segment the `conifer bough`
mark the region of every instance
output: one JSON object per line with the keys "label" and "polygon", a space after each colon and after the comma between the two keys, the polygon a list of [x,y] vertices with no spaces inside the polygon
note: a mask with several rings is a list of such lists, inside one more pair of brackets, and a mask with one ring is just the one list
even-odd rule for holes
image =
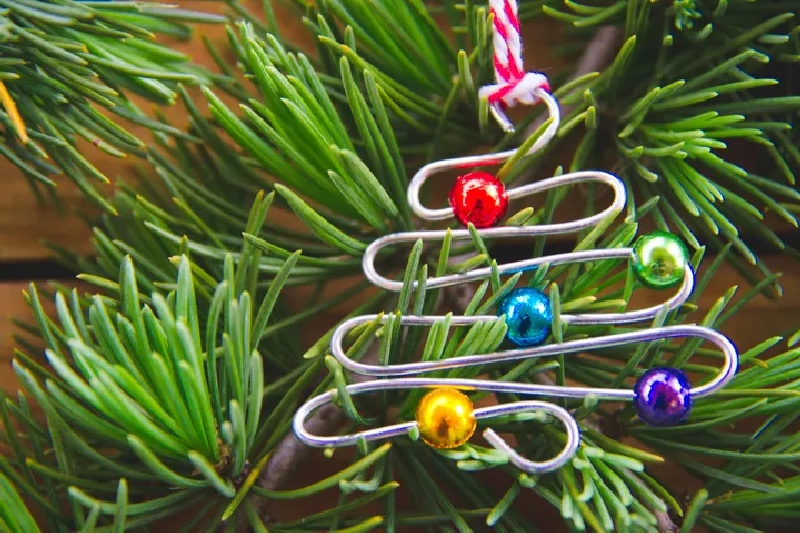
{"label": "conifer bough", "polygon": [[[599,25],[612,25],[625,34],[615,61],[597,78],[560,100],[572,110],[565,117],[560,137],[584,123],[572,170],[583,168],[614,149],[617,155],[617,172],[629,187],[631,209],[636,198],[662,197],[652,214],[657,225],[681,234],[694,248],[701,242],[716,248],[731,242],[736,252],[729,259],[752,282],[770,273],[750,249],[744,237],[769,243],[780,250],[786,246],[764,220],[768,213],[797,228],[796,214],[800,208],[800,195],[796,188],[796,174],[800,169],[800,153],[792,127],[797,121],[800,104],[792,78],[800,53],[800,22],[797,18],[797,7],[790,1],[756,2],[733,1],[656,3],[634,0],[626,2],[601,2],[586,5],[570,2],[521,2],[521,13],[532,15],[540,8],[545,15],[564,22],[579,43],[590,37]],[[744,149],[744,157],[732,155]]]}
{"label": "conifer bough", "polygon": [[[583,425],[584,441],[575,461],[557,473],[533,479],[510,468],[497,452],[475,445],[444,454],[403,441],[372,447],[360,446],[350,466],[309,486],[293,489],[257,486],[257,479],[289,431],[294,409],[307,397],[347,383],[344,372],[327,354],[327,334],[309,349],[299,343],[310,322],[334,305],[365,290],[363,283],[335,298],[321,298],[330,282],[359,272],[364,247],[379,236],[415,226],[404,200],[409,176],[422,161],[465,152],[489,141],[503,147],[533,140],[499,136],[474,93],[491,75],[490,24],[482,2],[297,1],[320,53],[309,59],[283,37],[268,0],[263,23],[238,3],[229,4],[243,21],[229,31],[229,41],[247,82],[231,82],[235,69],[219,60],[225,79],[204,90],[211,117],[178,88],[192,125],[187,135],[157,135],[139,182],[122,185],[110,203],[117,212],[95,229],[96,259],[69,257],[97,291],[84,295],[67,288],[28,290],[36,322],[21,327],[47,344],[47,358],[22,335],[14,363],[24,391],[0,403],[6,441],[13,453],[0,462],[0,516],[8,526],[31,529],[31,514],[44,517],[44,531],[117,531],[150,524],[198,505],[186,530],[215,526],[239,513],[259,532],[265,529],[255,502],[305,498],[339,487],[340,503],[294,522],[269,524],[269,530],[363,531],[411,526],[535,531],[534,521],[512,505],[536,495],[556,508],[570,528],[599,531],[652,530],[672,522],[688,533],[698,524],[712,531],[768,531],[799,518],[796,436],[790,430],[800,404],[796,387],[797,339],[771,337],[754,347],[742,347],[742,369],[724,393],[698,401],[687,426],[651,429],[632,422],[632,414],[591,400],[568,404]],[[653,216],[688,235],[692,221],[682,190],[697,207],[699,222],[745,224],[757,215],[728,192],[753,186],[757,198],[796,198],[795,189],[766,174],[734,180],[705,169],[728,135],[779,152],[770,168],[792,173],[793,153],[787,128],[799,106],[785,94],[761,98],[761,90],[787,91],[787,84],[751,80],[766,54],[780,64],[797,56],[797,30],[787,1],[660,4],[633,0],[585,5],[550,2],[521,2],[521,13],[551,16],[567,24],[581,48],[599,23],[616,27],[624,43],[609,70],[554,86],[568,114],[561,131],[584,134],[572,166],[587,166],[609,137],[631,190],[646,193],[617,227],[581,234],[577,248],[629,246],[642,219]],[[715,371],[692,356],[713,356],[696,343],[663,343],[564,360],[531,361],[475,370],[496,379],[574,381],[589,386],[608,386],[663,362],[702,376]],[[560,312],[621,311],[635,287],[631,273],[610,262],[537,269],[530,284],[548,290],[555,307],[554,340],[614,333],[617,327],[561,327]],[[470,245],[425,251],[420,244],[387,259],[381,268],[404,270],[405,291],[366,299],[353,314],[383,311],[431,314],[439,291],[411,291],[409,281],[492,263],[486,244],[477,235]],[[495,350],[501,341],[501,324],[488,322],[448,338],[440,330],[397,337],[391,326],[371,325],[356,333],[350,357],[357,358],[377,336],[377,354],[390,364],[421,352],[437,358]],[[692,317],[698,299],[721,264],[746,253],[727,229],[719,255],[706,261],[694,295],[683,308],[656,317],[655,327],[691,319],[715,329],[778,278],[768,274],[738,300],[733,287],[702,317]],[[509,419],[497,430],[513,434],[526,457],[560,448],[561,431],[534,418]],[[353,420],[376,413],[411,418],[418,395],[376,395],[367,402],[341,394],[339,408]],[[689,495],[671,490],[646,464],[677,462],[706,482],[704,489]],[[479,284],[464,314],[486,314],[520,276]],[[548,223],[564,195],[555,190],[538,213],[528,208],[511,216],[509,224]],[[299,313],[289,312],[284,293],[291,284],[315,287]],[[493,469],[505,484],[498,493],[479,483],[473,471]],[[516,160],[502,172],[510,180],[543,159]],[[415,513],[396,508],[398,486],[412,494]],[[616,427],[646,444],[651,453],[621,443]],[[676,180],[672,168],[695,170],[707,180]],[[698,233],[693,267],[703,260],[707,233]],[[275,216],[296,217],[301,229],[287,229]],[[46,427],[31,413],[34,401],[48,416]],[[45,315],[42,300],[56,300],[57,316]],[[437,14],[454,36],[454,45],[433,21]],[[224,91],[242,105],[232,110],[218,97]],[[450,266],[448,257],[472,252],[472,259]],[[362,507],[373,501],[383,505],[378,517]],[[533,244],[531,254],[542,254],[545,238]],[[15,494],[25,495],[35,513],[28,512]],[[791,214],[795,204],[772,199]],[[722,188],[726,195],[723,204],[711,193]],[[156,132],[176,132],[157,122]]]}
{"label": "conifer bough", "polygon": [[176,84],[212,83],[214,77],[190,62],[190,58],[168,47],[154,42],[156,35],[189,38],[189,23],[220,23],[224,17],[183,10],[166,4],[137,2],[84,2],[69,0],[46,2],[35,0],[0,0],[0,154],[20,170],[38,196],[43,192],[53,197],[53,176],[63,173],[94,201],[113,213],[114,207],[96,190],[96,185],[110,182],[89,160],[91,156],[75,150],[75,141],[81,137],[106,153],[122,158],[125,154],[143,155],[145,143],[114,121],[108,114],[159,132],[185,136],[183,132],[147,118],[128,97],[134,93],[158,104],[172,104],[176,97]]}

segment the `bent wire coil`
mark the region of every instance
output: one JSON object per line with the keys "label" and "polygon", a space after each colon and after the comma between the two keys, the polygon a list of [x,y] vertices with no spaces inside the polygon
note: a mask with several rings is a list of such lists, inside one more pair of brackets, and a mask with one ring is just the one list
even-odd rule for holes
{"label": "bent wire coil", "polygon": [[[358,326],[378,320],[385,321],[396,319],[394,315],[365,315],[349,319],[338,326],[331,339],[331,352],[340,365],[354,373],[378,379],[347,385],[346,392],[351,395],[396,389],[442,388],[562,398],[585,398],[591,396],[601,399],[633,402],[641,419],[650,424],[669,425],[682,422],[688,414],[693,399],[709,395],[723,387],[732,379],[738,368],[738,352],[728,338],[711,329],[696,325],[668,326],[539,346],[547,335],[530,342],[508,337],[518,348],[500,352],[387,366],[361,363],[348,358],[342,345],[348,333]],[[415,377],[425,372],[576,353],[662,339],[692,337],[712,342],[724,353],[724,363],[716,376],[704,385],[691,387],[681,371],[668,368],[651,368],[638,379],[633,389],[622,389],[558,386],[478,379]],[[573,233],[596,226],[608,217],[615,217],[625,208],[626,196],[624,184],[613,175],[598,171],[582,171],[550,178],[502,192],[510,199],[521,198],[563,186],[586,182],[601,183],[610,187],[615,195],[610,206],[597,214],[569,222],[534,226],[481,228],[477,231],[482,238],[527,237]],[[580,443],[580,430],[574,417],[562,407],[541,400],[526,400],[474,409],[473,414],[476,421],[533,411],[544,411],[561,421],[566,431],[565,445],[555,457],[542,461],[532,461],[522,456],[491,428],[484,429],[483,436],[492,446],[507,455],[509,462],[524,472],[535,474],[553,471],[565,465],[574,455]],[[362,439],[366,441],[383,440],[410,434],[419,423],[412,421],[366,430],[351,435],[317,436],[307,430],[305,423],[317,409],[335,400],[337,392],[333,390],[314,397],[297,410],[293,423],[294,431],[299,440],[312,447],[341,447],[354,445]],[[661,305],[621,313],[565,314],[559,317],[562,323],[588,325],[613,325],[637,323],[652,319],[666,306],[670,311],[683,304],[691,294],[694,286],[694,274],[686,256],[682,261],[672,262],[681,269],[670,273],[673,282],[656,288],[679,287],[674,295]],[[428,178],[441,172],[501,164],[516,154],[516,149],[500,153],[443,160],[423,166],[413,178],[408,189],[408,202],[416,216],[429,221],[444,220],[456,216],[454,207],[429,210],[419,200],[420,189]],[[366,250],[363,259],[363,271],[372,284],[390,291],[401,291],[404,283],[381,276],[375,266],[377,254],[385,247],[422,240],[444,240],[448,233],[447,229],[393,234],[375,240]],[[632,248],[590,250],[530,259],[497,266],[500,275],[509,275],[539,266],[616,259],[637,261],[636,245]],[[499,319],[494,315],[475,316],[400,316],[399,324],[409,326],[430,326],[445,321],[454,326],[469,326]],[[558,104],[542,85],[531,90],[536,100],[546,104],[553,121],[529,151],[529,155],[541,149],[556,135],[560,121]],[[437,288],[489,278],[491,268],[477,268],[467,272],[430,278],[425,281],[426,287]],[[663,254],[670,251],[668,239],[666,248],[645,250],[653,264],[653,275],[663,275]],[[498,117],[500,108],[495,104],[491,110],[504,129],[514,131],[505,115]],[[471,237],[469,229],[449,230],[454,240]],[[511,315],[505,314],[507,326]]]}

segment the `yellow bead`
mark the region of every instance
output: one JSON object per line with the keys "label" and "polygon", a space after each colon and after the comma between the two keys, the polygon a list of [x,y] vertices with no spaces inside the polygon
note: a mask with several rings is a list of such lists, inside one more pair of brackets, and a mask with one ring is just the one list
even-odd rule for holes
{"label": "yellow bead", "polygon": [[468,441],[476,429],[476,422],[473,405],[467,396],[455,389],[435,389],[424,396],[417,408],[416,415],[416,420],[421,437],[429,445],[435,448],[448,449],[459,447]]}

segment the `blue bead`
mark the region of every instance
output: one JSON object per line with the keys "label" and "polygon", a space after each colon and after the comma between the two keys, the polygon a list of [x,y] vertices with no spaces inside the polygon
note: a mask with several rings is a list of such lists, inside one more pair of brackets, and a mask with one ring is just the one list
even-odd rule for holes
{"label": "blue bead", "polygon": [[653,426],[673,426],[684,422],[688,416],[693,404],[690,392],[691,384],[683,371],[673,368],[659,367],[647,370],[636,382],[634,388],[634,406],[639,417],[647,424]]}
{"label": "blue bead", "polygon": [[550,301],[547,295],[538,289],[524,287],[516,289],[504,298],[498,309],[498,316],[505,316],[507,327],[507,339],[516,345],[522,347],[528,347],[537,345],[543,342],[551,331],[553,316]]}

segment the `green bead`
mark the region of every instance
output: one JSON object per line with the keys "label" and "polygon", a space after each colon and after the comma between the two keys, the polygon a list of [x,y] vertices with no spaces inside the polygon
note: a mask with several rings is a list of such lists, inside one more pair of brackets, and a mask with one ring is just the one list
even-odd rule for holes
{"label": "green bead", "polygon": [[654,289],[665,289],[673,287],[682,282],[689,259],[688,251],[684,243],[676,236],[670,233],[661,231],[656,231],[651,234],[640,236],[633,245],[633,261],[634,271],[639,280],[648,287]]}

